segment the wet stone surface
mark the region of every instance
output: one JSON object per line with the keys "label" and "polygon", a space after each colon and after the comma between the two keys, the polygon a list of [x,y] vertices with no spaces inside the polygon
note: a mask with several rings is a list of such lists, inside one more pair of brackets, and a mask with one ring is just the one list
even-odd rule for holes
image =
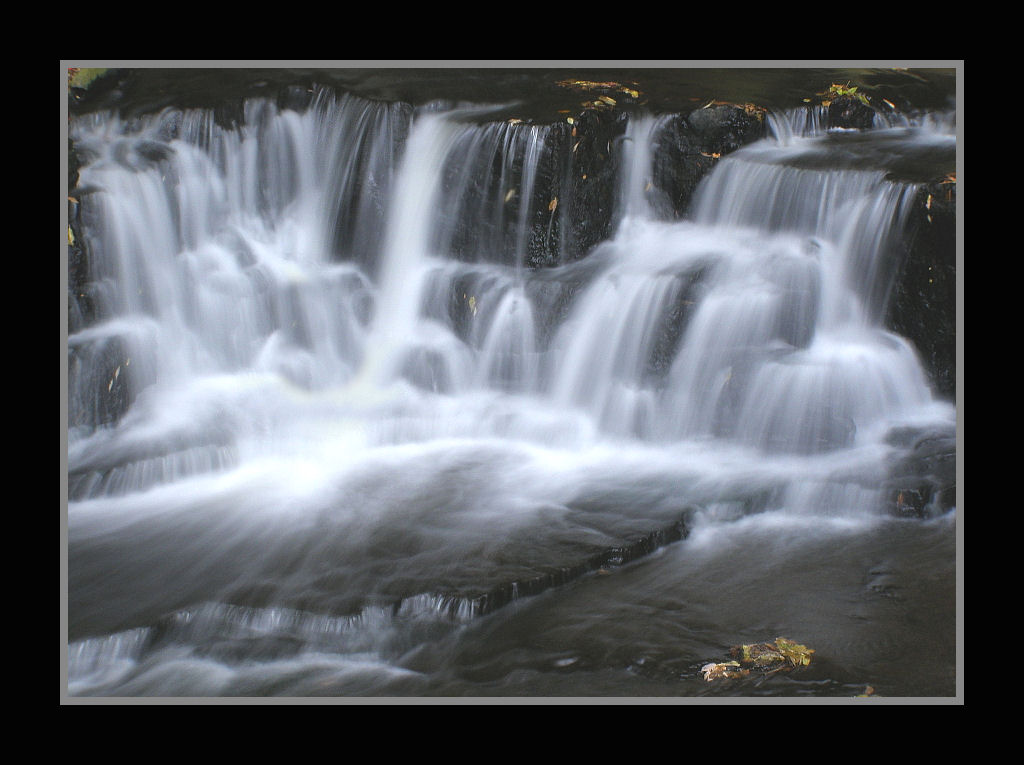
{"label": "wet stone surface", "polygon": [[956,299],[956,180],[942,179],[922,186],[915,200],[908,247],[890,299],[886,326],[911,341],[920,354],[937,393],[950,399],[955,398],[957,377],[956,352],[957,322]]}
{"label": "wet stone surface", "polygon": [[892,445],[905,448],[907,452],[892,468],[885,486],[885,498],[890,513],[899,517],[926,518],[943,514],[956,506],[956,494],[957,476],[956,471],[957,443],[955,429],[933,429],[902,428],[892,432],[887,439]]}

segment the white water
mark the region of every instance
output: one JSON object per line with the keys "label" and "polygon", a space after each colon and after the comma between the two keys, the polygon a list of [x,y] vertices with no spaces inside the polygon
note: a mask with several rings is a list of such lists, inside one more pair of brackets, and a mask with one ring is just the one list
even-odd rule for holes
{"label": "white water", "polygon": [[[884,437],[896,425],[952,424],[952,406],[934,399],[913,348],[878,324],[892,276],[890,237],[899,233],[910,187],[887,182],[882,171],[794,169],[778,159],[816,139],[788,132],[724,159],[700,188],[691,221],[655,220],[643,201],[656,120],[636,121],[620,149],[628,154],[617,233],[580,264],[534,273],[523,268],[531,210],[510,200],[531,200],[545,129],[523,124],[471,125],[463,112],[409,111],[320,94],[304,114],[254,101],[242,129],[220,129],[205,112],[169,112],[130,126],[112,117],[82,118],[71,135],[95,157],[80,173],[102,320],[68,338],[84,369],[70,386],[72,422],[90,422],[92,365],[111,346],[133,404],[116,426],[73,428],[67,454],[75,482],[68,510],[73,678],[78,692],[99,692],[137,669],[144,629],[170,614],[228,624],[277,617],[331,665],[352,661],[404,671],[382,659],[396,629],[388,607],[372,625],[375,608],[399,601],[414,613],[435,613],[443,596],[517,579],[539,567],[563,564],[573,544],[616,540],[617,528],[654,529],[694,506],[712,529],[732,521],[752,497],[767,497],[765,534],[772,535],[780,517],[844,520],[835,533],[875,528],[882,514],[881,482],[895,453]],[[218,685],[152,681],[163,692],[217,693]],[[324,644],[325,634],[359,635]],[[480,256],[511,241],[513,251]],[[246,610],[228,620],[227,603]],[[459,193],[476,181],[482,193]]]}

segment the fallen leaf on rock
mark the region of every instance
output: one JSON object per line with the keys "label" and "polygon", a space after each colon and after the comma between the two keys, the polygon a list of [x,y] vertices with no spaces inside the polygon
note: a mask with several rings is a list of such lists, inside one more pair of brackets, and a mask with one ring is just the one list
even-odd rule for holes
{"label": "fallen leaf on rock", "polygon": [[[612,81],[604,82],[580,80],[563,80],[555,83],[561,87],[569,88],[575,90],[589,91],[598,90],[615,90],[635,99],[640,98],[641,92],[635,88],[627,86],[617,82]],[[612,105],[614,105],[614,101],[610,99]],[[607,97],[601,96],[602,99]]]}
{"label": "fallen leaf on rock", "polygon": [[741,668],[739,662],[735,661],[715,663],[714,662],[706,664],[701,668],[704,679],[709,682],[715,679],[741,677],[749,675],[749,670]]}
{"label": "fallen leaf on rock", "polygon": [[809,665],[814,650],[784,637],[779,637],[773,642],[746,644],[730,648],[731,661],[705,664],[702,670],[705,680],[709,681],[720,678],[748,676],[753,669],[767,673],[771,673]]}
{"label": "fallen leaf on rock", "polygon": [[778,637],[775,642],[775,645],[778,650],[792,666],[809,666],[811,659],[811,655],[815,651],[803,645],[794,642],[782,637]]}
{"label": "fallen leaf on rock", "polygon": [[601,82],[581,80],[562,80],[557,82],[558,86],[587,90],[599,88],[612,88],[619,87],[618,83],[614,82]]}

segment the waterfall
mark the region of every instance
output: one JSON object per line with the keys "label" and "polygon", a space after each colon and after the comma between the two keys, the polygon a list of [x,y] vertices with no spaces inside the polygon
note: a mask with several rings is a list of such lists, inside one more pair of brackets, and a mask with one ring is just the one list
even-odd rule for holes
{"label": "waterfall", "polygon": [[[869,151],[824,130],[818,113],[774,117],[769,136],[721,159],[699,185],[688,217],[674,220],[648,201],[664,118],[632,114],[620,152],[619,199],[613,235],[575,264],[528,268],[530,240],[569,201],[546,198],[556,134],[551,126],[491,118],[487,107],[435,104],[416,109],[324,91],[298,109],[250,99],[239,124],[218,124],[207,109],[173,109],[131,120],[103,112],[74,119],[70,135],[83,159],[78,192],[90,270],[85,288],[93,315],[71,327],[69,354],[69,582],[73,672],[79,692],[103,692],[137,669],[146,647],[175,639],[214,650],[275,634],[275,650],[334,652],[392,667],[384,690],[421,691],[392,660],[432,633],[421,623],[442,613],[477,614],[484,592],[518,597],[553,568],[676,523],[682,508],[698,508],[710,522],[734,522],[736,507],[871,526],[882,516],[883,484],[897,452],[891,433],[905,427],[953,426],[955,408],[934,395],[915,348],[882,324],[897,269],[897,249],[917,187],[861,160]],[[909,147],[955,142],[942,126],[884,125]],[[218,674],[195,693],[224,693]]]}

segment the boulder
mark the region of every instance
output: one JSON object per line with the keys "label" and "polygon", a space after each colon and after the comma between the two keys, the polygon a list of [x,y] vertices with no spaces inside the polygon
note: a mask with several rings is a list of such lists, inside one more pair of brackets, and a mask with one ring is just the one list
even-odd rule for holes
{"label": "boulder", "polygon": [[902,457],[894,463],[884,484],[886,509],[893,515],[909,518],[927,518],[944,514],[956,506],[957,461],[957,442],[955,429],[925,429],[902,427],[889,432],[887,440],[891,445],[907,449]]}
{"label": "boulder", "polygon": [[658,137],[653,170],[653,185],[662,191],[667,207],[666,212],[677,218],[683,217],[688,211],[695,189],[700,181],[714,166],[720,158],[744,145],[765,137],[766,131],[763,111],[748,105],[716,104],[671,119]]}
{"label": "boulder", "polygon": [[872,128],[874,123],[875,111],[866,103],[852,95],[839,95],[831,100],[827,108],[828,125],[832,128],[854,129],[865,130]]}
{"label": "boulder", "polygon": [[885,322],[886,326],[912,342],[919,353],[937,394],[952,400],[956,397],[957,373],[956,345],[957,327],[956,296],[957,273],[956,268],[956,179],[947,177],[922,185],[915,199],[906,252],[894,285]]}

